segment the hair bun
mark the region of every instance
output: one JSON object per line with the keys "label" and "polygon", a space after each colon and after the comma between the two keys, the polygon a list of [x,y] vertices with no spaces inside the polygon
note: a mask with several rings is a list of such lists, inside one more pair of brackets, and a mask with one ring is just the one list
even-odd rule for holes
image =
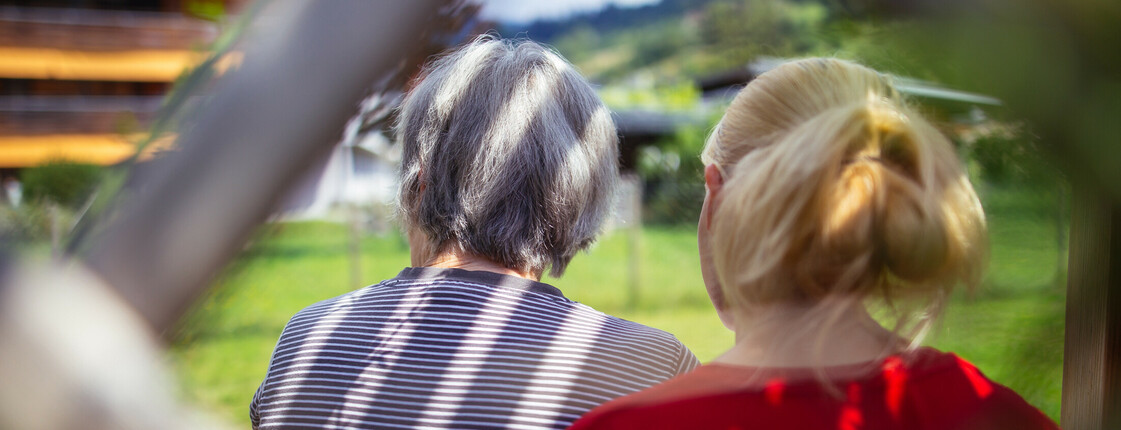
{"label": "hair bun", "polygon": [[[938,200],[937,184],[925,179],[920,146],[910,123],[897,107],[882,102],[856,107],[850,119],[859,125],[838,157],[838,176],[836,180],[824,179],[824,191],[828,193],[820,212],[822,219],[821,248],[815,251],[842,265],[868,264],[859,278],[867,279],[885,271],[896,278],[919,283],[941,277],[948,260],[949,240]],[[838,268],[822,267],[825,274],[842,272]],[[826,274],[827,282],[841,281]],[[855,283],[871,286],[868,282],[854,279]],[[850,287],[836,285],[842,290]]]}
{"label": "hair bun", "polygon": [[921,281],[938,276],[947,261],[948,247],[946,233],[938,208],[924,200],[920,191],[902,182],[908,180],[893,172],[888,168],[884,168],[885,200],[878,228],[884,266],[895,276],[910,281]]}
{"label": "hair bun", "polygon": [[887,269],[895,276],[910,281],[920,281],[939,276],[947,261],[948,253],[948,242],[937,191],[933,189],[936,185],[929,179],[924,180],[923,169],[920,164],[920,147],[906,115],[894,106],[887,104],[878,104],[872,108],[871,123],[873,138],[870,143],[878,152],[879,186],[884,190],[878,218],[878,233],[883,261]]}

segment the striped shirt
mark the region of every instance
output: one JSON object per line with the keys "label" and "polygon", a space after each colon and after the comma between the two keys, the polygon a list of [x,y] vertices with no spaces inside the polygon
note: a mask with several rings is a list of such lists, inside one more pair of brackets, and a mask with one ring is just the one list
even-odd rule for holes
{"label": "striped shirt", "polygon": [[265,380],[254,396],[249,410],[254,428],[507,429],[563,429],[592,408],[610,400],[654,385],[698,366],[695,356],[671,334],[601,313],[564,297],[558,289],[550,285],[495,273],[453,269],[407,268],[395,278],[307,307],[292,318],[285,328],[274,351]]}

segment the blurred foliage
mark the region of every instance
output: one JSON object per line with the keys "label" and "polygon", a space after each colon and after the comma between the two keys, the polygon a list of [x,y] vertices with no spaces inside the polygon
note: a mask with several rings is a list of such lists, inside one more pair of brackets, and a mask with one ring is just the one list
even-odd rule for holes
{"label": "blurred foliage", "polygon": [[616,18],[617,9],[608,9],[596,14],[550,24],[549,30],[543,32],[530,25],[525,34],[550,43],[594,80],[611,84],[624,82],[635,74],[648,74],[671,81],[691,79],[747,64],[759,56],[786,57],[812,55],[827,55],[836,51],[838,38],[823,37],[834,13],[826,1],[734,0],[680,1],[663,0],[668,6],[644,8],[634,12],[648,17],[644,20]]}
{"label": "blurred foliage", "polygon": [[561,36],[553,42],[553,46],[560,52],[565,54],[568,60],[574,63],[580,63],[589,59],[592,53],[592,51],[586,47],[600,46],[601,42],[600,34],[593,28],[586,25],[582,25],[577,27]]}
{"label": "blurred foliage", "polygon": [[671,83],[656,83],[652,77],[640,75],[632,81],[632,85],[626,86],[614,86],[603,88],[600,92],[601,97],[607,105],[614,109],[651,109],[665,112],[682,111],[690,111],[696,108],[701,99],[700,91],[689,81],[681,80]]}
{"label": "blurred foliage", "polygon": [[897,37],[911,23],[904,21],[874,21],[836,18],[822,28],[820,36],[827,40],[826,44],[834,49],[832,56],[854,60],[879,71],[920,79],[942,82],[944,77],[953,70],[952,66],[940,63],[933,63],[921,53],[903,47],[903,43]]}
{"label": "blurred foliage", "polygon": [[679,22],[666,21],[644,27],[631,36],[634,49],[634,54],[628,66],[633,69],[638,69],[652,65],[676,55],[692,41],[692,33],[687,31]]}
{"label": "blurred foliage", "polygon": [[968,145],[968,158],[978,166],[981,179],[994,184],[1029,184],[1037,187],[1051,184],[1060,179],[1060,172],[1046,159],[1038,141],[1020,127],[1009,129],[996,129],[975,137]]}
{"label": "blurred foliage", "polygon": [[701,40],[706,48],[720,58],[711,64],[716,70],[746,64],[760,56],[775,56],[780,57],[799,56],[822,52],[825,47],[821,44],[827,41],[817,36],[828,15],[824,5],[812,2],[795,3],[783,0],[768,1],[760,0],[728,0],[710,3],[706,6],[699,21]]}
{"label": "blurred foliage", "polygon": [[1121,132],[1121,123],[1115,120],[1121,113],[1121,51],[1112,48],[1121,37],[1121,3],[1107,0],[986,0],[937,2],[931,1],[837,0],[842,3],[861,3],[869,19],[905,23],[892,29],[885,39],[897,47],[894,51],[911,53],[938,81],[956,88],[985,93],[999,98],[1016,117],[1031,124],[1040,144],[1072,179],[1111,192],[1114,202],[1121,201],[1121,145],[1115,144]]}
{"label": "blurred foliage", "polygon": [[712,115],[701,125],[688,125],[678,128],[674,134],[664,139],[656,145],[640,148],[637,171],[644,181],[643,197],[644,207],[643,217],[645,222],[665,225],[694,223],[698,219],[704,196],[703,164],[699,156],[704,146],[707,136],[719,119],[719,115]]}
{"label": "blurred foliage", "polygon": [[225,2],[218,0],[186,0],[183,5],[184,12],[191,16],[202,19],[216,22],[220,22],[226,15]]}
{"label": "blurred foliage", "polygon": [[51,208],[47,205],[27,202],[17,207],[5,205],[0,205],[0,242],[0,249],[35,242],[41,242],[49,239],[51,232]]}
{"label": "blurred foliage", "polygon": [[92,194],[104,172],[104,168],[96,165],[71,162],[63,160],[56,160],[42,165],[25,169],[20,173],[20,180],[23,186],[24,198],[31,202],[40,201],[50,201],[71,209],[76,209],[83,205]]}

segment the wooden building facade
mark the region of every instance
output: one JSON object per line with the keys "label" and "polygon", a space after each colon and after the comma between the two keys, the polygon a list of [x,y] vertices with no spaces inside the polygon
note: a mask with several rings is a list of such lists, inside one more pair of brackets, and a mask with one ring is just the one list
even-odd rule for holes
{"label": "wooden building facade", "polygon": [[185,0],[47,0],[43,1],[11,1],[0,3],[0,181],[14,180],[21,169],[59,160],[112,166],[135,153],[135,141],[154,117],[164,96],[179,75],[205,58],[210,44],[219,34],[218,24],[191,15],[186,11],[205,3],[213,11],[232,11],[240,6],[241,1],[193,2]]}

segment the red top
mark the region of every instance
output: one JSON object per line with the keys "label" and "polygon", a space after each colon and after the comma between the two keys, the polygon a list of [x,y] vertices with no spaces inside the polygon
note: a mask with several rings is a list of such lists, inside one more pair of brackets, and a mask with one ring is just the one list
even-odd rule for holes
{"label": "red top", "polygon": [[953,354],[924,347],[906,356],[891,356],[881,362],[825,368],[826,376],[835,384],[832,392],[815,377],[814,368],[758,368],[718,364],[709,364],[646,390],[611,401],[591,411],[575,423],[569,430],[610,429],[830,429],[845,430],[868,429],[935,429],[944,430],[1017,429],[1059,429],[1055,423],[1011,390],[988,379],[974,366]]}

